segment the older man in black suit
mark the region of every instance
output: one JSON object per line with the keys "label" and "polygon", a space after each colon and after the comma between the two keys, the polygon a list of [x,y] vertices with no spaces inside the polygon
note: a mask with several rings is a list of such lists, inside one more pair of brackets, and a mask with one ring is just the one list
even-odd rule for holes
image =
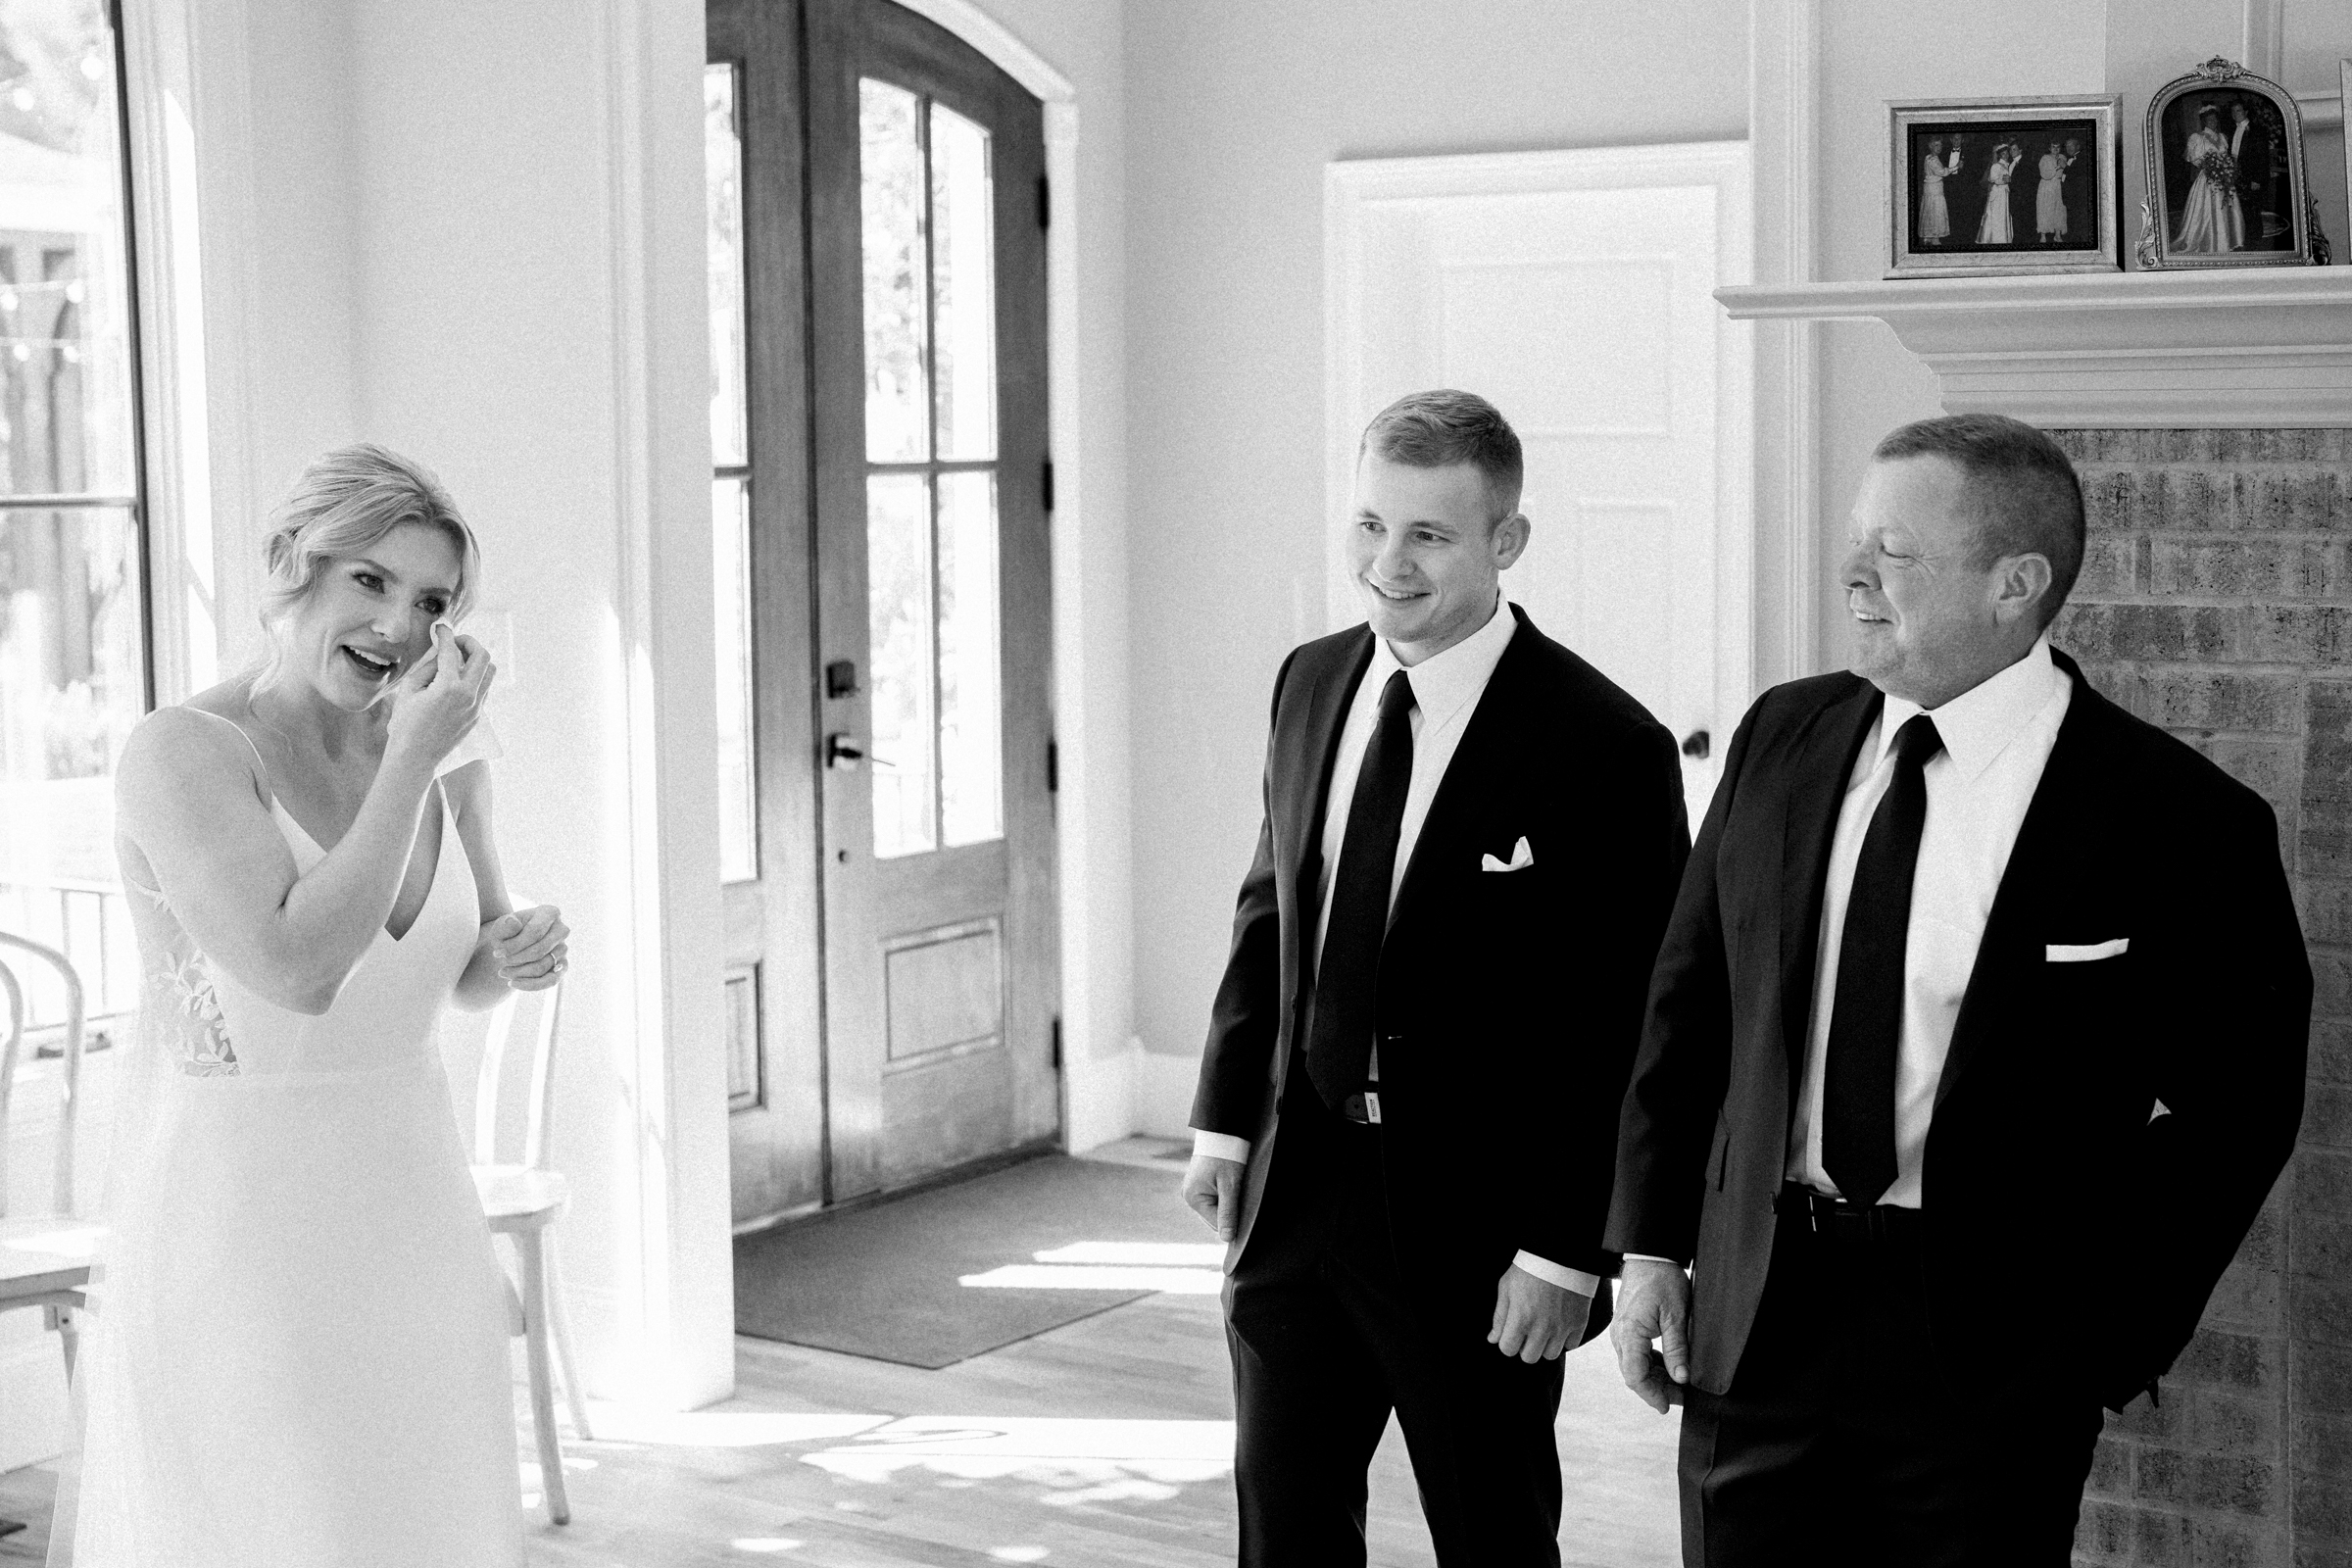
{"label": "older man in black suit", "polygon": [[1643,989],[1688,845],[1675,743],[1642,706],[1502,601],[1498,577],[1526,548],[1519,441],[1492,405],[1461,392],[1406,397],[1371,422],[1358,459],[1349,565],[1370,622],[1294,650],[1276,681],[1261,827],[1200,1071],[1186,1198],[1230,1245],[1225,1298],[1235,1381],[1242,1564],[1275,1568],[1363,1563],[1367,1466],[1393,1408],[1402,1424],[1440,1561],[1451,1568],[1557,1565],[1562,1487],[1552,1429],[1562,1386],[1558,1356],[1605,1324],[1615,1259],[1601,1245],[1620,1101],[1639,1029]]}
{"label": "older man in black suit", "polygon": [[2120,1409],[2171,1365],[2291,1150],[2300,1111],[2312,982],[2268,806],[2198,754],[2102,698],[2044,637],[2083,555],[2081,490],[2066,458],[2037,430],[1994,416],[1906,425],[1882,441],[1856,502],[1842,574],[1857,644],[1852,672],[1797,681],[1764,694],[1737,732],[1662,947],[1624,1119],[1608,1245],[1628,1253],[1616,1340],[1626,1380],[1659,1410],[1681,1396],[1685,1562],[1694,1568],[1804,1564],[2063,1568],[2105,1404]]}

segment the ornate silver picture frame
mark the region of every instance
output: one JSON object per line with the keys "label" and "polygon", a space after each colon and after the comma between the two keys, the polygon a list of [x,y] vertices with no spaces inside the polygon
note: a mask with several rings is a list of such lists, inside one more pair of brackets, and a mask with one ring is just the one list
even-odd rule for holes
{"label": "ornate silver picture frame", "polygon": [[1889,156],[1886,206],[1889,242],[1887,277],[2115,271],[2121,270],[2119,96],[2103,95],[1892,101],[1887,104]]}
{"label": "ornate silver picture frame", "polygon": [[2159,88],[2151,98],[2144,128],[2147,197],[2141,209],[2135,260],[2142,270],[2187,270],[2309,265],[2314,259],[2317,228],[2306,178],[2300,116],[2292,95],[2277,83],[2218,56]]}

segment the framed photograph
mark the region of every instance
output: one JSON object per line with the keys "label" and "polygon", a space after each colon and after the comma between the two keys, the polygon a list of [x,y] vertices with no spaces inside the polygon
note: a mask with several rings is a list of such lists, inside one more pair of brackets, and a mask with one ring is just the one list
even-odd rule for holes
{"label": "framed photograph", "polygon": [[2119,97],[2109,95],[1889,102],[1889,277],[2121,270]]}
{"label": "framed photograph", "polygon": [[2166,270],[2307,265],[2312,255],[2313,233],[2299,115],[2293,97],[2278,84],[2219,56],[2155,91],[2144,125],[2148,190],[2135,256],[2143,270]]}

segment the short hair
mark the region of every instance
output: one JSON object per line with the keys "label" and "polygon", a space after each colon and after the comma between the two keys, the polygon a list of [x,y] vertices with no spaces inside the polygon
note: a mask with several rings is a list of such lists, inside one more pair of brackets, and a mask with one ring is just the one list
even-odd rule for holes
{"label": "short hair", "polygon": [[314,590],[331,561],[360,554],[401,526],[425,525],[448,534],[459,556],[459,574],[446,614],[453,620],[462,616],[471,601],[481,573],[481,559],[474,533],[438,478],[422,465],[371,442],[335,448],[310,463],[274,513],[264,545],[265,579],[261,618],[272,646],[263,667],[264,678],[276,667],[278,628]]}
{"label": "short hair", "polygon": [[2080,480],[2068,457],[2046,433],[2021,421],[1994,414],[1969,414],[1916,421],[1889,432],[1873,451],[1874,463],[1928,456],[1943,458],[1961,468],[1978,526],[1974,565],[1986,569],[2002,558],[2036,553],[2048,560],[2053,577],[2035,630],[2046,628],[2062,608],[2080,572],[2084,551],[2085,517]]}
{"label": "short hair", "polygon": [[1525,475],[1521,442],[1507,420],[1494,405],[1475,394],[1448,388],[1411,393],[1389,405],[1368,423],[1359,442],[1358,460],[1368,451],[1392,462],[1414,467],[1443,467],[1467,463],[1480,471],[1495,509],[1490,526],[1509,517],[1518,508]]}

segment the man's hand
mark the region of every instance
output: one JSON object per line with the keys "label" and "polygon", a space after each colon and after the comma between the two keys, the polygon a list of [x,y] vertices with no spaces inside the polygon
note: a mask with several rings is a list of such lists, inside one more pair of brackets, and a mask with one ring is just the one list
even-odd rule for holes
{"label": "man's hand", "polygon": [[[1629,1258],[1625,1261],[1611,1335],[1625,1384],[1661,1415],[1680,1399],[1679,1387],[1689,1382],[1687,1338],[1690,1306],[1690,1283],[1680,1266],[1652,1260]],[[1659,1341],[1662,1357],[1651,1349],[1652,1340]]]}
{"label": "man's hand", "polygon": [[1502,1352],[1531,1364],[1556,1358],[1581,1340],[1592,1298],[1540,1279],[1515,1265],[1505,1269],[1498,1283],[1496,1302],[1488,1341]]}
{"label": "man's hand", "polygon": [[1239,1221],[1240,1201],[1246,1166],[1241,1162],[1196,1152],[1190,1162],[1181,1189],[1184,1201],[1214,1231],[1220,1242],[1231,1243]]}

